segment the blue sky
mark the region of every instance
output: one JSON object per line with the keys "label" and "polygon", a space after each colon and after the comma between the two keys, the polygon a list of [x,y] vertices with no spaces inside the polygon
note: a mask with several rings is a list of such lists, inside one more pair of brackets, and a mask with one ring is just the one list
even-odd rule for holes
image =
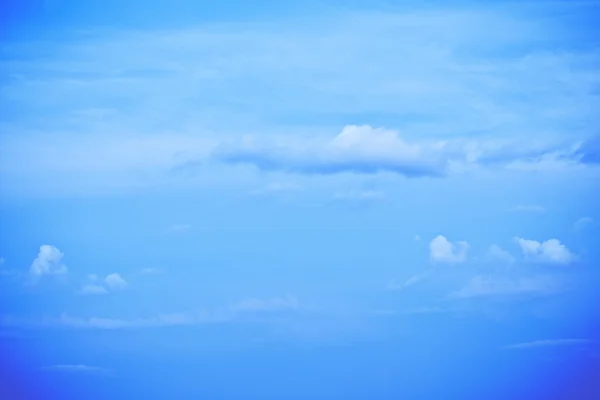
{"label": "blue sky", "polygon": [[599,211],[595,201],[600,180],[600,53],[596,20],[600,3],[593,1],[466,2],[324,1],[293,2],[99,1],[33,1],[1,2],[0,67],[0,390],[16,398],[400,399],[592,399],[599,395],[600,347],[598,342],[600,291]]}

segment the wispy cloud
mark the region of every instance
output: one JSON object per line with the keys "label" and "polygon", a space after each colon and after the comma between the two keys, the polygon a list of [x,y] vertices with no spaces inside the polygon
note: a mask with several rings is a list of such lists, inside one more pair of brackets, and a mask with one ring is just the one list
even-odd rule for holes
{"label": "wispy cloud", "polygon": [[170,234],[181,234],[190,232],[192,228],[192,226],[188,224],[176,224],[169,226],[165,231],[165,233]]}
{"label": "wispy cloud", "polygon": [[494,244],[488,248],[487,255],[488,259],[501,261],[509,264],[513,264],[515,262],[515,258],[507,251],[503,249],[499,246]]}
{"label": "wispy cloud", "polygon": [[527,342],[520,343],[504,346],[504,349],[520,350],[521,349],[528,349],[544,347],[566,346],[579,345],[583,345],[591,343],[593,341],[586,339],[552,339],[548,340],[542,340]]}
{"label": "wispy cloud", "polygon": [[229,306],[213,309],[202,309],[194,311],[160,314],[153,317],[129,319],[94,317],[86,318],[73,317],[65,313],[57,317],[47,317],[36,320],[5,316],[0,320],[0,325],[7,326],[15,326],[37,328],[53,328],[62,327],[84,329],[126,329],[192,325],[198,325],[233,321],[237,318],[251,313],[294,311],[299,310],[299,303],[297,299],[289,294],[284,297],[278,297],[264,300],[251,298]]}
{"label": "wispy cloud", "polygon": [[386,289],[391,291],[395,291],[404,289],[414,285],[418,283],[424,279],[424,276],[419,275],[419,276],[416,275],[409,278],[402,282],[398,282],[394,280],[387,285]]}
{"label": "wispy cloud", "polygon": [[138,271],[137,275],[141,276],[145,276],[160,275],[166,272],[162,268],[150,267],[148,268],[144,268],[139,271]]}
{"label": "wispy cloud", "polygon": [[518,205],[509,209],[509,211],[514,212],[535,213],[543,213],[547,211],[546,207],[539,205],[531,204],[527,204],[525,205]]}
{"label": "wispy cloud", "polygon": [[511,297],[527,295],[553,294],[562,291],[563,287],[557,280],[552,277],[546,276],[539,276],[515,278],[509,278],[486,276],[476,276],[469,281],[464,287],[454,292],[450,293],[449,298],[462,299],[484,297]]}
{"label": "wispy cloud", "polygon": [[109,369],[81,364],[64,364],[60,365],[54,365],[50,366],[42,367],[43,370],[69,373],[84,374],[93,374],[107,376],[111,376],[114,374],[114,370]]}
{"label": "wispy cloud", "polygon": [[[22,111],[5,122],[0,173],[12,190],[22,189],[26,178],[30,189],[48,192],[56,188],[86,191],[99,186],[120,187],[166,184],[164,171],[191,160],[197,166],[211,157],[228,162],[246,162],[264,169],[316,173],[391,171],[408,176],[438,176],[448,171],[448,160],[486,166],[536,162],[549,159],[565,163],[594,164],[597,140],[592,138],[598,123],[598,97],[594,93],[600,79],[597,50],[590,46],[578,46],[577,50],[549,51],[562,44],[571,31],[541,13],[530,12],[513,3],[505,11],[478,4],[457,8],[444,7],[387,13],[375,11],[320,13],[275,23],[213,23],[184,29],[96,31],[63,42],[13,43],[0,64],[6,76],[0,106],[12,105]],[[374,116],[365,122],[378,125],[376,115],[390,115],[389,129],[402,126],[402,132],[350,125],[357,115]],[[556,143],[554,138],[566,131],[578,133],[571,141]],[[52,144],[32,139],[56,132]],[[243,131],[259,137],[253,144],[239,137]],[[485,132],[488,139],[468,140],[473,132]],[[465,139],[458,144],[456,132],[464,132]],[[269,136],[287,137],[285,141],[264,139]],[[48,182],[46,172],[61,177]],[[153,133],[149,135],[132,135],[132,131]],[[102,133],[101,138],[80,133]],[[516,140],[527,132],[526,140]]]}

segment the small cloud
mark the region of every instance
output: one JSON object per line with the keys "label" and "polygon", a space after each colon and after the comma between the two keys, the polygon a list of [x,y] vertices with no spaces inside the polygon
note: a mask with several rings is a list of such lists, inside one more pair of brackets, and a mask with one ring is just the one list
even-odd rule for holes
{"label": "small cloud", "polygon": [[448,311],[438,306],[423,306],[425,307],[420,307],[406,310],[402,312],[403,314],[412,315],[431,314],[435,314],[440,313]]}
{"label": "small cloud", "polygon": [[274,298],[265,300],[255,299],[247,299],[238,303],[232,307],[232,311],[265,311],[288,310],[298,309],[298,303],[297,299],[289,295],[282,298]]}
{"label": "small cloud", "polygon": [[420,235],[416,234],[414,237],[415,242],[416,241],[420,241],[421,239]]}
{"label": "small cloud", "polygon": [[128,285],[128,283],[117,273],[110,273],[104,280],[105,283],[109,288],[114,289],[125,289]]}
{"label": "small cloud", "polygon": [[59,249],[51,245],[41,245],[38,255],[34,260],[30,268],[30,275],[35,279],[42,277],[44,275],[59,275],[67,273],[67,267],[61,262],[64,255]]}
{"label": "small cloud", "polygon": [[84,285],[78,293],[82,295],[98,295],[107,294],[108,292],[103,286],[95,284],[86,284],[88,285]]}
{"label": "small cloud", "polygon": [[113,371],[109,369],[91,366],[80,364],[76,365],[57,365],[42,367],[43,370],[69,373],[86,374],[111,375],[112,375]]}
{"label": "small cloud", "polygon": [[451,242],[442,235],[439,235],[431,241],[429,246],[430,248],[430,258],[433,262],[446,263],[463,263],[467,258],[467,254],[469,247],[468,243],[464,241],[460,241],[455,243]]}
{"label": "small cloud", "polygon": [[393,291],[405,289],[406,288],[414,285],[422,280],[424,278],[421,276],[412,276],[405,281],[401,283],[395,282],[397,281],[393,281],[387,286],[387,290]]}
{"label": "small cloud", "polygon": [[547,211],[548,210],[544,207],[540,205],[535,205],[532,204],[528,205],[519,205],[514,207],[509,210],[511,212],[536,213],[543,213]]}
{"label": "small cloud", "polygon": [[252,191],[250,195],[254,196],[269,195],[291,193],[300,191],[301,187],[295,183],[276,182],[268,184],[265,188]]}
{"label": "small cloud", "polygon": [[384,316],[395,315],[397,311],[393,310],[383,309],[377,309],[379,310],[375,310],[372,312],[376,315]]}
{"label": "small cloud", "polygon": [[560,288],[556,281],[547,277],[533,277],[514,279],[498,279],[490,277],[478,276],[472,279],[466,286],[461,289],[450,294],[449,297],[454,298],[468,298],[492,296],[509,296],[535,294],[549,294],[558,292]]}
{"label": "small cloud", "polygon": [[502,261],[507,263],[509,264],[513,264],[515,260],[513,256],[507,251],[503,249],[499,246],[494,244],[489,247],[487,254],[489,259]]}
{"label": "small cloud", "polygon": [[555,239],[550,239],[543,242],[515,237],[514,240],[520,247],[526,259],[538,262],[561,264],[569,264],[577,258],[573,255],[565,245],[561,244],[559,240]]}
{"label": "small cloud", "polygon": [[168,234],[180,234],[188,232],[192,229],[191,225],[187,224],[175,224],[167,228],[165,232]]}
{"label": "small cloud", "polygon": [[141,269],[136,275],[143,276],[160,275],[164,273],[164,270],[159,268],[143,268],[145,269]]}
{"label": "small cloud", "polygon": [[552,339],[550,340],[541,340],[529,342],[520,343],[509,345],[502,347],[505,349],[527,349],[544,347],[565,346],[578,345],[582,345],[590,343],[592,341],[585,339]]}
{"label": "small cloud", "polygon": [[593,223],[593,219],[589,217],[583,217],[579,219],[574,223],[574,229],[577,231],[581,231],[588,226]]}

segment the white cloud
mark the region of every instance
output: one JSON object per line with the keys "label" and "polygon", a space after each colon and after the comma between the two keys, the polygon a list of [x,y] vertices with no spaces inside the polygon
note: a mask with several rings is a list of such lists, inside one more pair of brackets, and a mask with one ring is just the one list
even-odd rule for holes
{"label": "white cloud", "polygon": [[71,365],[65,364],[63,365],[56,365],[44,367],[41,369],[52,371],[57,371],[71,373],[80,373],[93,374],[108,375],[112,375],[113,371],[109,369],[79,364]]}
{"label": "white cloud", "polygon": [[575,255],[570,252],[568,248],[557,239],[550,239],[543,242],[515,237],[514,239],[520,247],[526,259],[539,262],[559,264],[568,264],[572,262],[576,259]]}
{"label": "white cloud", "polygon": [[30,275],[34,278],[38,278],[44,275],[58,275],[67,273],[67,267],[61,262],[64,255],[59,249],[51,245],[41,245],[38,255],[34,260],[30,268]]}
{"label": "white cloud", "polygon": [[464,241],[460,241],[455,243],[451,242],[442,235],[438,235],[429,243],[430,253],[430,259],[435,262],[444,263],[463,263],[467,258],[467,254],[469,247],[468,243]]}
{"label": "white cloud", "polygon": [[[2,61],[2,68],[10,78],[3,87],[3,101],[21,108],[23,117],[6,126],[0,168],[3,183],[13,190],[37,187],[46,193],[54,189],[88,191],[99,186],[121,187],[164,184],[164,173],[182,153],[203,158],[223,136],[252,130],[269,135],[284,124],[256,123],[294,118],[296,133],[341,117],[373,114],[398,116],[389,126],[403,126],[402,147],[394,136],[368,139],[362,152],[363,137],[355,136],[362,146],[356,152],[343,137],[329,147],[340,152],[320,161],[312,157],[323,153],[309,146],[308,157],[303,157],[302,145],[289,153],[270,146],[262,160],[277,160],[277,164],[260,163],[263,168],[307,170],[354,169],[364,172],[379,169],[412,175],[437,173],[449,154],[432,151],[440,156],[441,166],[426,152],[430,145],[412,140],[437,135],[445,140],[459,132],[488,132],[491,138],[501,134],[526,137],[520,142],[531,143],[559,129],[589,132],[598,127],[598,97],[594,93],[598,83],[597,50],[583,46],[575,51],[548,52],[551,45],[563,43],[568,24],[555,23],[561,18],[547,18],[547,13],[527,12],[516,3],[502,11],[479,5],[458,10],[445,7],[388,13],[379,11],[328,13],[270,23],[214,23],[183,29],[89,32],[70,41],[43,40],[42,45],[26,42],[11,45],[10,57]],[[473,145],[466,156],[474,162],[495,163],[517,158],[532,161],[561,151],[554,148],[514,142],[510,145]],[[228,156],[239,160],[252,155],[247,148],[240,146]],[[34,140],[35,131],[53,135],[52,143]],[[169,128],[182,134],[163,133],[165,120],[178,122]],[[127,110],[115,109],[113,98],[121,99]],[[61,177],[44,183],[46,172]],[[383,143],[392,143],[389,154],[380,150]],[[131,136],[133,128],[149,135]],[[584,152],[580,161],[590,162],[590,155]],[[92,139],[94,133],[115,132]]]}
{"label": "white cloud", "polygon": [[109,292],[103,286],[95,284],[87,284],[82,287],[78,293],[84,295],[99,295],[106,294]]}
{"label": "white cloud", "polygon": [[543,347],[565,346],[572,345],[581,345],[590,343],[591,341],[587,339],[551,339],[549,340],[540,340],[536,341],[519,343],[510,345],[504,346],[505,349],[527,349]]}
{"label": "white cloud", "polygon": [[128,285],[128,283],[122,278],[120,274],[116,273],[112,273],[108,275],[107,275],[104,281],[107,286],[112,289],[125,289]]}
{"label": "white cloud", "polygon": [[481,276],[476,276],[470,280],[466,286],[450,294],[450,298],[467,298],[491,296],[508,296],[538,294],[548,294],[555,293],[561,290],[561,286],[557,281],[550,277],[543,276],[533,277],[527,277],[512,279],[500,278]]}
{"label": "white cloud", "polygon": [[489,247],[488,252],[488,257],[492,259],[499,260],[510,264],[514,263],[515,260],[513,256],[507,251],[503,249],[499,246],[495,244]]}

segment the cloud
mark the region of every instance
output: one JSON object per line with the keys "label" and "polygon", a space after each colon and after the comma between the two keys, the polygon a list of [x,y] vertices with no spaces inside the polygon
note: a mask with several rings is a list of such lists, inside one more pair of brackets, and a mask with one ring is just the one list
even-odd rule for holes
{"label": "cloud", "polygon": [[510,264],[514,263],[515,260],[513,256],[507,251],[503,249],[499,246],[495,244],[489,247],[487,254],[490,259],[502,261]]}
{"label": "cloud", "polygon": [[600,134],[584,141],[578,148],[575,154],[579,161],[584,164],[596,165],[600,164]]}
{"label": "cloud", "polygon": [[267,185],[265,188],[251,191],[249,195],[256,196],[263,196],[279,194],[292,193],[300,191],[301,189],[300,185],[293,183],[278,182],[274,182]]}
{"label": "cloud", "polygon": [[128,285],[128,283],[117,273],[110,273],[104,280],[105,283],[109,288],[114,289],[125,289]]}
{"label": "cloud", "polygon": [[444,263],[463,263],[467,258],[467,254],[469,247],[468,243],[464,241],[460,241],[455,243],[451,242],[442,235],[438,235],[429,243],[430,253],[430,259],[435,262]]}
{"label": "cloud", "polygon": [[84,295],[99,295],[106,294],[109,292],[103,286],[95,284],[85,284],[78,293]]}
{"label": "cloud", "polygon": [[42,367],[43,370],[70,373],[97,374],[100,375],[112,375],[113,371],[109,369],[79,364],[71,365],[65,364],[63,365],[54,365],[50,366]]}
{"label": "cloud", "polygon": [[141,276],[160,275],[164,273],[164,270],[160,268],[157,268],[152,267],[148,268],[145,268],[138,271],[137,275]]}
{"label": "cloud", "polygon": [[229,306],[212,309],[201,309],[196,311],[160,314],[153,317],[128,319],[95,317],[85,318],[73,317],[65,313],[56,318],[46,317],[39,320],[24,319],[11,316],[4,316],[0,321],[0,325],[7,326],[32,327],[45,327],[49,328],[58,327],[65,327],[77,329],[100,329],[104,330],[125,329],[196,325],[230,322],[238,317],[252,313],[267,312],[295,311],[299,309],[299,303],[297,299],[290,295],[263,300],[251,298]]}
{"label": "cloud", "polygon": [[423,276],[416,276],[416,275],[409,278],[403,282],[399,283],[394,280],[387,286],[387,290],[393,291],[397,290],[401,290],[414,285],[421,281],[423,278]]}
{"label": "cloud", "polygon": [[574,229],[577,231],[581,231],[588,226],[593,223],[593,219],[589,217],[583,217],[579,219],[574,223]]}
{"label": "cloud", "polygon": [[41,245],[38,255],[34,260],[30,268],[30,275],[34,278],[38,278],[47,275],[59,275],[67,273],[67,267],[61,262],[64,255],[59,249],[51,245]]}
{"label": "cloud", "polygon": [[185,233],[189,232],[192,228],[191,225],[187,224],[175,224],[167,228],[165,232],[168,234],[176,234]]}
{"label": "cloud", "polygon": [[247,299],[238,303],[231,308],[234,311],[266,311],[289,310],[294,310],[298,308],[298,300],[292,296],[286,295],[285,297],[279,298],[274,298],[265,300],[255,299]]}
{"label": "cloud", "polygon": [[543,213],[547,211],[548,210],[544,207],[540,205],[528,204],[530,205],[519,205],[512,208],[508,211],[514,212],[535,213]]}
{"label": "cloud", "polygon": [[591,343],[591,340],[583,339],[552,339],[550,340],[541,340],[529,342],[520,343],[504,346],[504,349],[527,349],[545,347],[563,346],[578,345],[582,345],[586,344]]}
{"label": "cloud", "polygon": [[576,258],[565,245],[561,244],[558,239],[550,239],[543,242],[515,237],[514,239],[520,247],[526,259],[538,262],[558,264],[568,264],[574,261]]}
{"label": "cloud", "polygon": [[538,294],[550,294],[558,292],[563,288],[552,278],[543,276],[533,277],[527,277],[512,279],[488,277],[484,276],[476,276],[470,280],[466,286],[457,291],[451,293],[448,297],[455,298],[469,298],[493,296],[512,296]]}
{"label": "cloud", "polygon": [[214,159],[233,164],[251,164],[263,170],[279,170],[309,174],[333,174],[346,172],[369,174],[385,171],[411,177],[430,176],[440,176],[444,174],[446,160],[443,153],[438,150],[437,145],[411,144],[403,140],[396,131],[382,128],[376,128],[366,125],[361,126],[349,125],[344,127],[340,133],[331,140],[320,143],[290,144],[280,145],[273,143],[260,145],[250,140],[240,143],[223,144],[217,148],[213,155]]}

